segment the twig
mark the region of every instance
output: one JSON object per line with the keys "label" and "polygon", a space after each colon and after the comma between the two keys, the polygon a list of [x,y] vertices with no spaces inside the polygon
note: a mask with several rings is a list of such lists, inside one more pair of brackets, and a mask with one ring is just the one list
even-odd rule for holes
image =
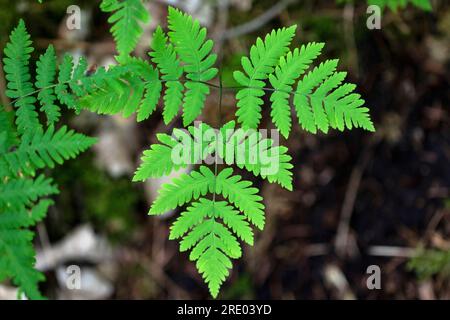
{"label": "twig", "polygon": [[372,154],[372,144],[369,144],[366,148],[358,163],[352,171],[346,192],[343,205],[341,211],[340,217],[340,221],[338,226],[337,233],[335,241],[335,245],[336,253],[341,257],[345,256],[347,249],[348,240],[350,225],[351,217],[353,212],[354,206],[359,188],[362,177],[369,160]]}
{"label": "twig", "polygon": [[359,74],[358,55],[354,32],[354,18],[355,14],[354,5],[352,4],[347,4],[344,9],[343,13],[344,27],[344,33],[347,50],[349,54],[349,60],[348,62],[350,67],[353,71],[357,78],[359,78]]}
{"label": "twig", "polygon": [[230,29],[223,33],[222,39],[228,39],[237,37],[245,34],[250,33],[260,28],[282,12],[288,6],[297,1],[298,0],[284,0],[279,2],[261,15],[248,22]]}
{"label": "twig", "polygon": [[215,39],[215,44],[214,49],[218,54],[218,58],[219,62],[223,60],[224,51],[222,50],[225,39],[222,36],[226,29],[228,24],[229,16],[229,0],[223,0],[218,3],[218,14],[217,23],[213,37],[214,41]]}
{"label": "twig", "polygon": [[416,249],[407,247],[382,246],[373,246],[368,248],[367,253],[369,255],[373,256],[394,257],[410,258],[415,256],[416,254]]}

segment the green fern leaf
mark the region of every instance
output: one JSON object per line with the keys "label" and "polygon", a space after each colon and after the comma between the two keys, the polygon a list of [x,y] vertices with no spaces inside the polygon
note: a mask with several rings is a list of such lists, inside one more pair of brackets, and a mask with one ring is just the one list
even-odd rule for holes
{"label": "green fern leaf", "polygon": [[[82,57],[80,57],[76,66],[74,67],[71,79],[68,84],[73,93],[75,97],[80,97],[86,94],[87,94],[87,92],[83,85],[83,79],[87,77],[86,72],[87,74],[87,69],[88,67],[86,58]],[[76,107],[76,111],[79,112],[80,110],[79,104],[77,102]],[[94,77],[97,75],[93,75]]]}
{"label": "green fern leaf", "polygon": [[129,55],[135,48],[143,32],[143,30],[139,23],[148,23],[150,19],[150,16],[146,9],[140,0],[103,0],[100,6],[101,10],[105,12],[113,12],[113,14],[109,17],[108,22],[112,24],[111,31],[117,44],[117,49],[119,53],[119,60]]}
{"label": "green fern leaf", "polygon": [[[7,278],[12,278],[13,282],[25,293],[28,298],[33,299],[43,299],[43,298],[38,289],[38,282],[45,280],[43,274],[34,269],[35,259],[35,254],[32,242],[34,235],[31,231],[15,228],[0,228],[0,282]],[[1,213],[0,216],[6,215],[8,213]]]}
{"label": "green fern leaf", "polygon": [[282,56],[288,52],[288,48],[296,30],[295,24],[294,26],[273,31],[265,37],[264,41],[260,38],[257,39],[256,44],[251,47],[250,54],[250,58],[244,56],[241,61],[245,74],[240,71],[234,71],[234,79],[240,84],[245,87],[236,94],[238,110],[236,113],[239,122],[246,128],[257,129],[261,118],[261,106],[264,102],[261,98],[264,94],[263,88],[267,79],[274,69]]}
{"label": "green fern leaf", "polygon": [[[198,127],[188,127],[191,134],[179,129],[174,129],[172,137],[166,134],[158,134],[157,137],[161,144],[153,144],[149,150],[144,151],[141,165],[136,172],[132,181],[142,181],[151,178],[156,178],[168,175],[172,172],[182,168],[186,168],[191,164],[195,164],[206,157],[208,153],[205,152],[208,145],[202,141],[197,141],[194,137],[198,135],[203,136],[207,129],[212,129],[207,125],[203,123]],[[187,155],[183,153],[188,152]]]}
{"label": "green fern leaf", "polygon": [[304,118],[306,119],[314,119],[314,123],[306,123],[302,126],[305,128],[311,127],[313,133],[316,133],[316,126],[324,132],[328,132],[328,122],[326,118],[326,115],[320,103],[313,103],[309,101],[309,97],[313,89],[319,85],[336,70],[338,60],[328,60],[317,67],[306,75],[298,84],[294,100],[295,105],[300,119],[301,114],[308,113],[312,115]]}
{"label": "green fern leaf", "polygon": [[64,56],[62,64],[60,65],[58,77],[58,82],[55,88],[55,92],[60,102],[64,104],[68,107],[72,109],[77,109],[77,101],[75,97],[70,93],[68,84],[71,79],[74,66],[73,59],[72,55],[66,54]]}
{"label": "green fern leaf", "polygon": [[297,48],[292,52],[288,52],[286,57],[281,57],[279,64],[276,68],[274,73],[269,76],[270,82],[275,90],[269,99],[273,102],[271,115],[274,123],[284,137],[287,138],[291,129],[291,109],[288,101],[294,83],[305,71],[317,57],[320,53],[324,45],[323,43],[310,43],[310,44],[302,46],[300,50]]}
{"label": "green fern leaf", "polygon": [[41,111],[45,112],[47,119],[47,123],[50,125],[58,121],[60,117],[60,109],[55,103],[56,98],[51,87],[55,79],[56,75],[56,55],[53,46],[49,46],[44,54],[42,55],[37,63],[36,87],[41,90],[38,95],[38,99],[41,105]]}
{"label": "green fern leaf", "polygon": [[40,197],[46,196],[57,193],[57,188],[52,184],[52,180],[48,179],[41,175],[34,180],[28,179],[13,179],[0,184],[0,207],[9,208],[18,208],[29,205]]}
{"label": "green fern leaf", "polygon": [[32,42],[26,29],[24,21],[20,20],[19,24],[12,32],[10,36],[10,40],[7,44],[4,50],[5,57],[3,61],[5,74],[8,83],[7,86],[6,94],[10,99],[15,99],[14,106],[18,108],[16,121],[19,133],[23,133],[28,130],[32,130],[41,127],[34,104],[37,100],[32,94],[34,91],[28,66],[29,65],[30,55],[34,50],[31,46]]}
{"label": "green fern leaf", "polygon": [[152,60],[158,67],[162,74],[162,78],[165,82],[166,90],[164,96],[164,103],[163,118],[165,123],[168,124],[177,114],[182,103],[184,86],[179,80],[183,74],[183,67],[176,54],[172,44],[168,44],[168,39],[159,25],[153,35],[152,50],[149,54],[152,58]]}
{"label": "green fern leaf", "polygon": [[184,70],[187,74],[186,77],[192,81],[187,81],[185,85],[187,91],[184,98],[183,117],[183,124],[186,126],[195,120],[201,113],[204,106],[205,100],[210,91],[209,86],[204,83],[214,78],[217,74],[218,70],[212,67],[216,61],[217,55],[211,53],[213,42],[211,39],[206,40],[206,28],[201,28],[197,20],[193,21],[192,17],[172,7],[169,7],[169,36],[174,46],[175,50],[184,64]]}
{"label": "green fern leaf", "polygon": [[39,130],[33,133],[27,133],[22,137],[22,141],[19,148],[2,156],[1,160],[6,162],[9,167],[10,172],[17,175],[21,170],[30,175],[35,175],[35,169],[41,169],[45,167],[53,168],[56,163],[61,164],[66,160],[76,157],[80,153],[86,150],[96,142],[96,139],[88,137],[70,130],[68,131],[66,126],[56,131],[52,125],[45,133]]}
{"label": "green fern leaf", "polygon": [[211,191],[213,187],[213,183],[215,179],[214,174],[210,169],[204,166],[201,166],[199,172],[194,171],[189,174],[183,174],[179,177],[173,180],[172,183],[163,185],[156,200],[152,204],[149,214],[154,215],[162,214],[177,207],[187,203],[193,199],[197,199],[201,196],[204,196],[209,190]]}
{"label": "green fern leaf", "polygon": [[157,136],[161,144],[153,144],[150,149],[144,152],[141,165],[134,175],[133,181],[142,181],[149,178],[155,178],[168,175],[172,172],[206,160],[216,151],[219,159],[229,165],[236,164],[240,169],[244,168],[255,175],[266,179],[270,182],[276,182],[288,190],[292,190],[292,170],[291,158],[287,153],[287,148],[282,146],[275,146],[273,139],[263,139],[257,131],[240,129],[234,130],[235,122],[231,121],[220,128],[220,133],[203,123],[198,127],[190,126],[187,132],[175,128],[172,136],[161,134]]}
{"label": "green fern leaf", "polygon": [[[213,297],[217,297],[220,287],[225,279],[229,274],[229,270],[232,266],[231,259],[239,258],[242,254],[242,250],[235,234],[248,244],[253,244],[253,232],[249,225],[245,220],[244,216],[240,214],[224,201],[215,201],[202,198],[195,202],[183,212],[172,226],[170,234],[170,239],[175,239],[182,238],[180,245],[180,251],[185,251],[191,249],[190,259],[197,262],[197,268],[205,280]],[[218,220],[222,220],[223,224]]]}
{"label": "green fern leaf", "polygon": [[[14,112],[7,112],[4,107],[0,104],[0,155],[7,152],[13,146],[17,143],[18,139],[13,125],[14,119]],[[0,162],[0,173],[2,170]]]}
{"label": "green fern leaf", "polygon": [[230,168],[226,168],[219,173],[214,183],[215,190],[217,194],[221,194],[241,210],[252,223],[261,230],[264,228],[265,221],[264,212],[264,206],[260,201],[263,199],[257,194],[259,189],[251,187],[252,183],[245,180],[241,180],[241,176],[237,175],[233,175],[233,170]]}

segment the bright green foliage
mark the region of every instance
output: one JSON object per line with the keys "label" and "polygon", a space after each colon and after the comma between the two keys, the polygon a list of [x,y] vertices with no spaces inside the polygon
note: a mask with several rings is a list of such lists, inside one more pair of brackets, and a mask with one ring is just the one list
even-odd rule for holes
{"label": "bright green foliage", "polygon": [[256,44],[251,47],[250,52],[250,58],[244,56],[241,61],[245,74],[240,71],[234,71],[234,79],[245,88],[242,89],[236,94],[238,110],[236,114],[240,123],[246,128],[256,129],[260,123],[261,115],[261,106],[263,103],[262,97],[264,94],[265,81],[274,70],[279,62],[280,58],[288,52],[290,44],[295,33],[296,27],[295,25],[288,28],[284,28],[273,31],[265,37],[264,41],[260,38],[257,39]]}
{"label": "bright green foliage", "polygon": [[[272,183],[277,183],[288,190],[292,190],[292,173],[290,170],[294,167],[290,162],[292,158],[287,154],[288,150],[286,147],[275,144],[271,138],[263,138],[259,132],[254,130],[245,130],[241,128],[236,130],[231,135],[227,135],[222,129],[223,140],[227,142],[224,149],[218,151],[220,156],[226,164],[230,165],[234,164],[241,169],[245,168],[247,171],[251,172],[256,176],[260,176]],[[231,122],[223,126],[234,129],[234,122]]]}
{"label": "bright green foliage", "polygon": [[0,205],[2,208],[15,209],[30,205],[34,201],[41,197],[52,194],[56,194],[57,190],[52,184],[52,180],[44,178],[42,175],[34,179],[24,179],[22,178],[9,180],[0,186]]}
{"label": "bright green foliage", "polygon": [[450,250],[446,250],[430,249],[426,250],[420,249],[416,256],[411,259],[408,263],[408,269],[415,271],[420,279],[426,279],[431,277],[435,275],[439,275],[445,278],[450,279]]}
{"label": "bright green foliage", "polygon": [[44,280],[44,276],[33,268],[35,261],[34,255],[35,255],[32,243],[35,234],[26,228],[33,226],[45,216],[48,208],[52,203],[50,200],[42,200],[31,209],[22,208],[13,210],[2,210],[0,214],[0,281],[7,278],[11,278],[15,284],[19,286],[22,292],[26,294],[29,299],[41,299],[43,298],[38,289],[37,283]]}
{"label": "bright green foliage", "polygon": [[169,7],[169,36],[180,59],[184,64],[184,70],[187,74],[186,76],[188,80],[185,85],[187,89],[184,99],[183,124],[186,126],[193,122],[197,116],[201,114],[206,98],[210,91],[209,86],[204,83],[214,78],[217,74],[217,69],[212,67],[216,61],[217,55],[211,53],[213,42],[212,40],[206,40],[206,28],[201,28],[199,22],[188,15],[176,9]]}
{"label": "bright green foliage", "polygon": [[411,4],[419,8],[427,11],[431,11],[432,10],[432,6],[431,5],[430,0],[368,0],[368,4],[371,5],[377,5],[383,8],[387,7],[392,10],[396,11],[400,8],[404,8],[409,4]]}
{"label": "bright green foliage", "polygon": [[[253,244],[253,234],[248,222],[261,229],[264,227],[264,206],[261,202],[262,198],[258,195],[258,189],[253,187],[250,181],[242,180],[241,176],[234,175],[231,168],[224,169],[216,176],[207,166],[201,166],[198,171],[193,171],[189,174],[183,174],[168,184],[164,184],[159,191],[159,197],[154,201],[149,214],[158,215],[198,199],[178,219],[171,228],[170,239],[182,238],[179,250],[184,251],[191,249],[190,259],[197,262],[197,267],[208,285],[212,296],[216,297],[223,282],[228,275],[232,265],[230,258],[235,259],[240,257],[242,251],[236,237],[233,233],[249,244]],[[215,201],[216,196],[220,195],[228,201]],[[213,195],[212,200],[203,197],[209,193]]]}
{"label": "bright green foliage", "polygon": [[135,58],[129,58],[125,64],[110,68],[109,70],[93,77],[94,83],[91,90],[88,95],[80,98],[80,105],[84,108],[102,114],[113,114],[122,113],[124,117],[128,117],[137,112],[137,121],[142,121],[146,119],[153,113],[156,108],[162,88],[162,85],[157,72],[148,62]]}
{"label": "bright green foliage", "polygon": [[[169,32],[168,37],[159,26],[156,30],[151,46],[152,50],[149,54],[156,66],[156,70],[146,61],[128,56],[130,51],[120,55],[119,65],[111,68],[105,72],[98,72],[94,77],[94,86],[83,85],[89,94],[85,95],[75,92],[76,96],[81,97],[80,102],[82,107],[98,113],[108,114],[123,113],[124,117],[136,112],[138,121],[146,120],[156,108],[164,85],[165,87],[163,116],[166,124],[173,120],[178,113],[181,105],[183,105],[183,122],[185,126],[191,124],[202,112],[206,98],[210,92],[208,81],[212,80],[217,74],[218,70],[213,67],[217,58],[216,54],[212,54],[213,41],[206,38],[206,28],[201,28],[198,21],[176,9],[169,7]],[[99,78],[99,74],[108,76],[108,81],[95,82]],[[103,6],[109,8],[116,7],[108,4],[118,2],[105,0]]]}
{"label": "bright green foliage", "polygon": [[55,132],[52,126],[43,134],[41,125],[33,130],[28,130],[22,135],[17,135],[12,123],[12,113],[5,112],[2,106],[0,112],[0,242],[0,282],[9,277],[29,299],[42,299],[38,289],[38,283],[44,279],[43,275],[34,269],[35,262],[33,244],[34,233],[28,229],[44,218],[48,208],[54,202],[41,198],[58,193],[58,191],[52,180],[41,175],[33,178],[36,168],[53,167],[54,162],[61,163],[65,160],[73,157],[94,143],[94,139],[69,131],[65,127]]}
{"label": "bright green foliage", "polygon": [[4,69],[6,78],[8,82],[7,86],[6,95],[10,98],[15,100],[14,105],[17,109],[17,117],[16,121],[20,134],[31,128],[35,128],[40,126],[37,113],[34,105],[36,98],[30,94],[34,92],[29,69],[30,54],[35,50],[31,46],[32,42],[29,35],[26,30],[24,21],[21,19],[18,25],[11,34],[10,39],[4,50],[5,57],[4,60]]}
{"label": "bright green foliage", "polygon": [[56,55],[53,46],[49,46],[46,52],[42,55],[37,63],[36,78],[36,87],[41,90],[38,95],[38,99],[41,104],[41,111],[45,112],[47,118],[47,122],[49,125],[57,122],[60,116],[60,110],[59,106],[55,105],[56,97],[51,87],[51,86],[55,80],[56,74]]}
{"label": "bright green foliage", "polygon": [[[85,77],[86,63],[83,59],[74,67],[72,57],[66,56],[58,71],[55,52],[51,45],[39,59],[36,66],[35,91],[29,67],[30,54],[33,50],[24,22],[20,21],[18,26],[14,29],[5,48],[4,70],[6,75],[7,85],[6,94],[13,100],[12,105],[16,108],[14,112],[6,112],[5,107],[0,106],[0,281],[10,278],[29,299],[43,298],[38,289],[38,283],[44,279],[43,275],[34,269],[35,253],[33,246],[34,232],[28,229],[44,218],[48,208],[53,202],[45,197],[56,194],[58,190],[51,180],[43,175],[35,176],[37,169],[52,168],[55,163],[61,164],[65,160],[72,158],[93,144],[96,140],[69,130],[65,127],[55,131],[54,124],[60,117],[59,103],[77,107],[78,101],[73,92],[84,93],[82,81]],[[49,127],[45,127],[40,123],[36,106],[38,102],[46,116]],[[14,126],[14,117],[17,127]]]}
{"label": "bright green foliage", "polygon": [[[192,250],[190,259],[197,262],[197,267],[208,285],[212,296],[217,296],[220,286],[229,273],[231,266],[231,259],[241,257],[241,249],[234,233],[246,243],[253,244],[253,233],[248,223],[250,223],[262,230],[265,222],[262,199],[258,194],[259,190],[249,181],[244,180],[238,175],[234,175],[231,168],[225,168],[216,175],[207,166],[200,166],[199,171],[193,171],[189,174],[183,174],[168,184],[162,186],[156,199],[151,206],[150,214],[159,215],[193,201],[192,206],[178,218],[171,230],[170,239],[181,238],[180,251]],[[198,127],[190,126],[187,131],[175,129],[172,135],[158,134],[158,140],[162,143],[152,145],[144,154],[140,168],[135,172],[134,181],[140,181],[150,178],[155,178],[170,174],[171,172],[205,160],[212,155],[217,163],[235,164],[239,167],[267,179],[271,182],[276,182],[288,189],[292,189],[291,157],[287,153],[287,148],[275,145],[272,139],[262,137],[258,132],[251,130],[235,129],[235,121],[231,121],[216,131],[204,123]],[[215,201],[219,195],[228,201]],[[208,193],[212,194],[212,200],[205,198]],[[266,171],[276,164],[272,171]]]}
{"label": "bright green foliage", "polygon": [[153,36],[153,41],[151,46],[153,50],[149,54],[152,58],[152,60],[158,67],[162,75],[162,78],[165,82],[166,89],[164,97],[164,108],[163,115],[164,121],[167,125],[176,116],[182,104],[184,86],[179,80],[183,74],[183,69],[174,49],[172,44],[168,43],[168,39],[161,28],[158,26]]}
{"label": "bright green foliage", "polygon": [[119,53],[119,60],[129,55],[134,49],[143,32],[143,30],[139,23],[148,23],[150,19],[150,16],[146,9],[140,0],[103,0],[100,6],[101,10],[105,12],[114,12],[107,21],[112,24],[111,32],[115,39],[117,45],[117,49]]}
{"label": "bright green foliage", "polygon": [[235,122],[231,121],[225,125],[217,132],[209,126],[203,123],[199,127],[189,126],[188,132],[178,129],[174,129],[172,136],[165,134],[158,134],[158,139],[162,144],[153,144],[149,150],[144,151],[141,165],[135,173],[133,181],[141,181],[151,178],[161,177],[181,168],[186,168],[191,164],[196,164],[215,154],[217,162],[229,165],[234,165],[267,179],[270,182],[275,182],[292,191],[292,170],[291,158],[287,153],[287,148],[283,146],[275,146],[273,140],[269,138],[262,138],[258,132],[251,130],[235,129]]}
{"label": "bright green foliage", "polygon": [[189,132],[179,129],[174,129],[172,136],[165,134],[158,134],[157,137],[161,144],[153,144],[149,150],[144,151],[141,165],[134,175],[133,181],[143,181],[149,178],[155,178],[170,174],[171,172],[183,168],[187,168],[189,164],[195,164],[207,157],[213,150],[208,142],[202,139],[195,139],[196,136],[204,137],[204,133],[212,128],[203,123],[198,127],[191,126],[188,128]]}
{"label": "bright green foliage", "polygon": [[64,160],[75,158],[79,153],[84,151],[94,144],[96,139],[90,138],[63,127],[57,131],[51,126],[44,133],[40,128],[33,133],[27,133],[22,136],[22,140],[20,146],[16,149],[10,152],[4,154],[2,159],[5,163],[0,165],[7,165],[12,175],[21,171],[30,175],[34,175],[36,169],[41,169],[47,167],[53,168],[55,163],[62,164]]}
{"label": "bright green foliage", "polygon": [[[4,112],[4,107],[0,104],[0,153],[5,153],[13,146],[17,143],[17,135],[14,129],[13,120],[14,122],[13,112]],[[2,175],[1,166],[0,167],[0,177],[6,176],[7,174]]]}
{"label": "bright green foliage", "polygon": [[170,239],[175,239],[182,238],[180,245],[180,250],[185,251],[191,249],[190,260],[197,261],[197,267],[199,271],[203,276],[208,286],[213,297],[217,296],[221,285],[229,274],[229,270],[232,266],[231,259],[235,259],[241,257],[242,253],[238,238],[247,243],[253,246],[253,232],[244,215],[241,214],[225,201],[214,201],[202,198],[195,202],[183,212],[171,228]]}
{"label": "bright green foliage", "polygon": [[[298,80],[311,65],[320,53],[324,45],[320,43],[310,43],[292,51],[288,51],[289,42],[292,37],[286,28],[267,36],[264,44],[260,38],[251,49],[250,59],[246,57],[242,58],[242,65],[248,77],[239,71],[235,72],[235,79],[241,84],[248,87],[240,90],[236,96],[238,100],[238,120],[244,127],[257,128],[260,122],[264,80],[268,78],[274,90],[270,97],[272,104],[271,116],[273,121],[282,134],[287,138],[291,129],[290,109],[289,98],[293,95],[293,102],[301,126],[309,132],[316,133],[318,129],[326,133],[330,127],[340,130],[347,128],[359,127],[369,131],[375,131],[368,113],[369,109],[364,107],[364,102],[359,94],[353,93],[356,86],[352,84],[343,83],[346,73],[336,71],[338,60],[328,60],[311,70],[298,81],[296,91],[292,90],[294,82]],[[270,62],[262,62],[265,56],[270,57],[267,48],[278,48],[277,55],[271,56]],[[264,72],[256,72],[257,68],[252,66],[259,64]]]}
{"label": "bright green foliage", "polygon": [[[231,169],[231,164],[292,191],[292,160],[286,147],[278,145],[274,138],[266,138],[256,131],[261,121],[264,98],[271,101],[271,117],[279,131],[287,138],[292,128],[291,111],[293,105],[302,127],[310,132],[359,127],[372,132],[374,128],[360,95],[353,92],[357,86],[344,82],[347,73],[337,71],[338,60],[329,60],[313,65],[323,49],[323,43],[309,43],[291,51],[290,47],[297,26],[274,30],[263,39],[258,38],[248,57],[241,58],[243,71],[234,71],[234,77],[241,87],[237,93],[237,120],[241,128],[232,120],[216,130],[205,124],[188,126],[201,114],[218,71],[214,66],[218,57],[212,51],[214,42],[206,38],[207,30],[191,17],[177,9],[169,8],[168,35],[159,26],[155,31],[149,54],[152,62],[130,56],[143,32],[140,23],[148,22],[149,16],[141,0],[102,0],[101,9],[112,14],[109,20],[118,51],[117,65],[91,71],[85,58],[74,61],[72,56],[66,54],[58,64],[54,48],[50,46],[36,64],[36,80],[32,82],[29,67],[30,54],[33,49],[23,21],[14,30],[5,49],[5,72],[7,80],[7,94],[16,110],[17,131],[14,125],[14,116],[0,109],[0,281],[10,277],[29,298],[41,298],[36,285],[43,276],[34,270],[33,233],[27,229],[45,216],[50,200],[42,198],[58,191],[42,174],[35,178],[37,170],[53,166],[73,157],[93,144],[95,140],[65,129],[55,129],[63,105],[78,111],[85,109],[101,114],[121,114],[126,117],[136,114],[137,121],[144,121],[155,111],[163,93],[163,117],[166,124],[174,120],[182,107],[183,124],[188,130],[174,129],[172,136],[158,133],[159,142],[143,153],[142,163],[132,180],[137,181],[165,176],[174,171],[213,160],[214,170],[203,165],[188,174],[184,173],[161,187],[159,194],[149,210],[151,215],[160,215],[179,207],[188,206],[172,226],[170,239],[181,239],[180,251],[190,251],[190,257],[208,285],[212,296],[216,297],[232,266],[232,259],[240,258],[242,251],[239,239],[252,246],[254,239],[252,226],[262,230],[265,223],[264,206],[258,189]],[[47,126],[42,126],[39,121],[36,104],[46,116]]]}
{"label": "bright green foliage", "polygon": [[273,121],[284,137],[288,137],[291,127],[291,108],[289,104],[290,93],[293,89],[292,88],[295,81],[297,79],[302,75],[312,62],[320,53],[323,47],[323,44],[310,43],[306,46],[302,46],[301,49],[295,48],[293,52],[288,52],[286,56],[280,58],[279,64],[276,68],[274,74],[270,74],[269,78],[271,84],[276,91],[272,93],[270,99],[273,104],[271,114]]}

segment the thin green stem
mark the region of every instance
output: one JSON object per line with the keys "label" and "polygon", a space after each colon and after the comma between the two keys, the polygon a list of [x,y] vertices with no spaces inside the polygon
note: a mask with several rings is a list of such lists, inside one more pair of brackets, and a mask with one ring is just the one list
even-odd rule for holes
{"label": "thin green stem", "polygon": [[[197,81],[186,79],[179,79],[177,80],[161,80],[160,79],[161,83],[174,82],[180,82],[182,83],[191,82],[204,84],[216,89],[220,90],[221,93],[226,90],[228,91],[232,91],[244,89],[249,89],[262,90],[268,92],[282,92],[286,93],[290,95],[294,95],[296,91],[290,91],[280,90],[268,87],[259,88],[261,87],[238,86],[224,87],[221,78],[219,85],[214,84],[209,82],[201,81]],[[11,105],[13,105],[19,100],[29,96],[35,95],[44,90],[54,88],[59,85],[68,85],[73,82],[73,80],[69,80],[64,82],[54,84],[35,90],[21,97],[15,99],[15,100],[11,101]],[[145,81],[144,84],[150,83],[152,81]]]}

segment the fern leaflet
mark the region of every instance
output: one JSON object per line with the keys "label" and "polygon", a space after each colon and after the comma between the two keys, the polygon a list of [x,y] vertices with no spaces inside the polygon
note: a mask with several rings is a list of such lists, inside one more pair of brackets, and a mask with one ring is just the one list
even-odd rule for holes
{"label": "fern leaflet", "polygon": [[24,21],[20,20],[19,25],[11,32],[10,39],[4,50],[5,55],[4,62],[4,69],[6,78],[8,82],[7,87],[6,94],[9,98],[16,99],[14,104],[17,109],[17,125],[20,133],[40,127],[38,116],[34,105],[36,98],[30,94],[34,92],[28,65],[29,65],[30,55],[34,50],[31,46],[32,42],[28,33],[27,33]]}
{"label": "fern leaflet", "polygon": [[100,6],[101,10],[105,12],[114,12],[107,21],[112,24],[111,31],[116,41],[119,54],[119,60],[128,56],[134,49],[143,32],[143,30],[139,23],[148,23],[150,19],[150,16],[146,9],[140,0],[103,0]]}
{"label": "fern leaflet", "polygon": [[205,41],[207,31],[206,28],[201,28],[199,22],[188,15],[172,7],[169,7],[169,36],[180,59],[184,64],[184,70],[187,74],[186,77],[192,81],[187,81],[185,85],[187,89],[184,99],[183,120],[183,124],[186,126],[193,122],[203,109],[206,97],[210,92],[208,84],[203,83],[210,80],[216,76],[218,71],[216,68],[212,68],[217,58],[217,54],[210,54],[213,46],[213,41],[209,39]]}

